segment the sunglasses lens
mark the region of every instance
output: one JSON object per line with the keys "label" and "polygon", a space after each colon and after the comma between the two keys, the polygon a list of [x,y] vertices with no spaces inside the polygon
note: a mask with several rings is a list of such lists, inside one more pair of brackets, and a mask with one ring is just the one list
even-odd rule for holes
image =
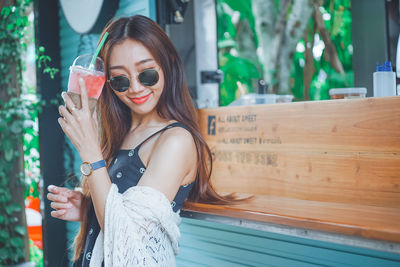
{"label": "sunglasses lens", "polygon": [[110,84],[113,89],[120,92],[123,92],[129,89],[130,85],[130,82],[128,78],[124,76],[117,76],[110,79]]}
{"label": "sunglasses lens", "polygon": [[145,70],[138,75],[138,78],[141,84],[145,86],[152,86],[156,84],[158,82],[159,78],[158,72],[154,69],[149,69]]}

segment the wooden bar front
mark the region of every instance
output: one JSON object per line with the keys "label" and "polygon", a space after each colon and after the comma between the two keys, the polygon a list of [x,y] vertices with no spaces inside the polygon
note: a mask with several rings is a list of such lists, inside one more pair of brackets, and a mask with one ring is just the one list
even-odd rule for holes
{"label": "wooden bar front", "polygon": [[287,103],[268,105],[216,108],[199,110],[199,122],[202,133],[213,153],[213,163],[212,182],[217,191],[223,193],[234,192],[255,195],[255,199],[250,202],[227,206],[219,206],[187,202],[184,210],[234,217],[365,237],[396,242],[400,242],[400,97],[358,99]]}

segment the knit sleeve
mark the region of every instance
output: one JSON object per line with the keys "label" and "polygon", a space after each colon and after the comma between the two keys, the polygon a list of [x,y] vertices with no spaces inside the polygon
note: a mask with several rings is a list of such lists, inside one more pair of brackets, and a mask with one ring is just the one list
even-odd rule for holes
{"label": "knit sleeve", "polygon": [[179,215],[174,213],[168,200],[161,192],[150,187],[142,186],[136,186],[129,189],[122,194],[118,193],[117,185],[113,184],[110,189],[106,202],[105,211],[104,234],[104,260],[105,266],[176,266],[175,260],[175,256],[178,252],[178,243],[180,235],[178,225],[180,221]]}

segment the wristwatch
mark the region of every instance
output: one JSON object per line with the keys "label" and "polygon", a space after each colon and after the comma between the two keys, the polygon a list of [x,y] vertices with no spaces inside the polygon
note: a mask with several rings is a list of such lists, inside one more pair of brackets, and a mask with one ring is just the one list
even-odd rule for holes
{"label": "wristwatch", "polygon": [[80,165],[80,169],[81,173],[85,176],[87,176],[91,175],[94,170],[101,168],[106,166],[106,162],[103,160],[99,160],[101,161],[93,162],[95,163],[84,162]]}

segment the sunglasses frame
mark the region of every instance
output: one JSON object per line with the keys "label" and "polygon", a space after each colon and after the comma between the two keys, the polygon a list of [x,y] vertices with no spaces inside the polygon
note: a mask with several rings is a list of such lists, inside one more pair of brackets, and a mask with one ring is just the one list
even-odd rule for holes
{"label": "sunglasses frame", "polygon": [[[158,74],[159,68],[148,68],[150,69],[146,69],[137,74],[135,77],[140,84],[144,86],[149,87],[153,86],[159,82],[159,72]],[[125,92],[130,88],[131,84],[131,77],[126,76],[122,75],[119,75],[112,77],[109,79],[107,79],[107,83],[109,84],[112,89],[118,92]],[[111,81],[113,79],[117,77],[122,77],[127,79],[129,83],[129,86],[125,89],[126,90],[116,89],[112,86]],[[147,84],[143,83],[140,79],[140,75],[146,72],[147,71],[154,71],[156,74],[156,79],[154,83],[150,85],[151,84]]]}

